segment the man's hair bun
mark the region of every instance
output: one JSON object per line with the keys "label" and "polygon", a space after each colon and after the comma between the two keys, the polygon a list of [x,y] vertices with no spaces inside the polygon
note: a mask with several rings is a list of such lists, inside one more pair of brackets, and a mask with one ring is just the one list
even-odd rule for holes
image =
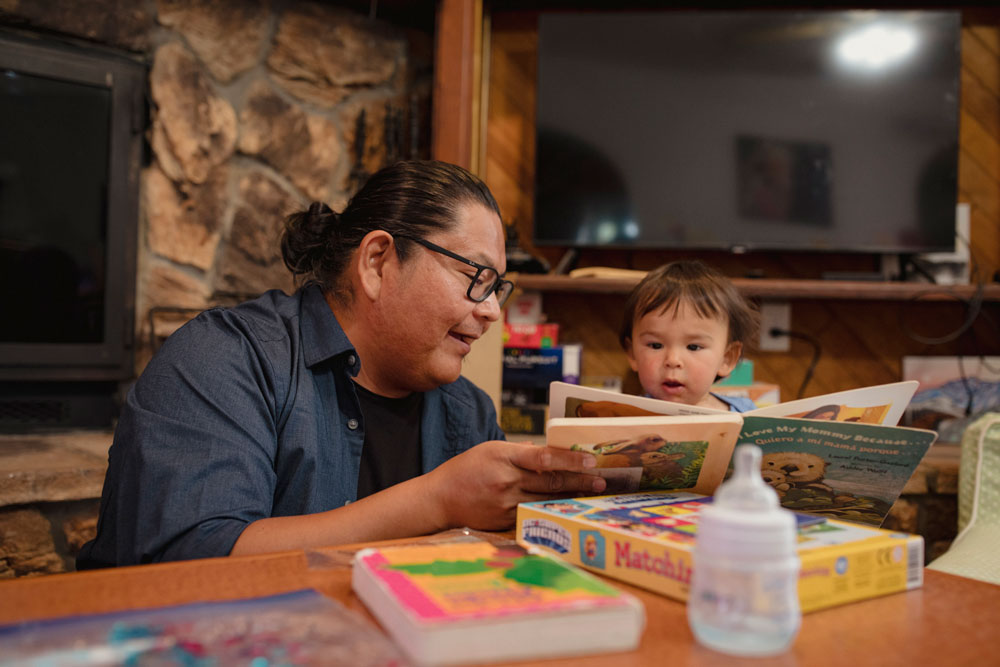
{"label": "man's hair bun", "polygon": [[324,202],[316,201],[311,203],[307,210],[291,215],[286,219],[285,230],[281,242],[281,250],[284,263],[294,275],[311,275],[324,264],[325,255],[333,244],[340,216]]}

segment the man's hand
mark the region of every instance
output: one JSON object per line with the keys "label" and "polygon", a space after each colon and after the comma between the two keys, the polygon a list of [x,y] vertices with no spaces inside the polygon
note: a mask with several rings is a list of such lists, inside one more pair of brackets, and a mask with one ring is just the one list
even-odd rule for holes
{"label": "man's hand", "polygon": [[437,504],[444,527],[467,527],[485,530],[509,529],[514,523],[517,503],[601,493],[606,487],[606,481],[593,473],[596,458],[588,453],[522,443],[492,441],[481,444],[449,460],[425,476]]}

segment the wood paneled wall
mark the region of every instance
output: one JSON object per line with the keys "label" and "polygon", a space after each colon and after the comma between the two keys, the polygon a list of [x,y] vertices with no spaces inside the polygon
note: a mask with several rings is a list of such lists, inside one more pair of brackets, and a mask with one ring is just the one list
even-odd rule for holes
{"label": "wood paneled wall", "polygon": [[990,23],[968,23],[963,27],[962,44],[959,186],[959,201],[969,202],[971,210],[971,247],[974,264],[983,280],[991,280],[1000,266],[1000,12],[996,12]]}
{"label": "wood paneled wall", "polygon": [[[903,355],[1000,354],[1000,305],[988,302],[965,331],[946,343],[931,344],[920,339],[945,337],[960,330],[967,319],[967,305],[961,302],[837,301],[808,299],[792,301],[792,329],[817,340],[823,352],[804,396],[899,380]],[[493,14],[484,178],[499,201],[506,221],[517,228],[522,247],[555,264],[566,248],[536,248],[531,245],[534,154],[537,15],[521,12]],[[963,18],[959,184],[959,200],[971,205],[971,250],[977,279],[990,282],[1000,266],[1000,11],[976,12]],[[876,271],[874,258],[848,254],[764,253],[741,256],[718,252],[588,250],[581,253],[579,265],[647,269],[681,257],[699,257],[735,277],[752,272],[775,278],[819,278],[822,271]],[[639,391],[638,383],[617,343],[624,295],[551,293],[544,294],[544,309],[550,320],[560,323],[562,341],[584,343],[583,374],[625,377],[626,391]],[[779,383],[784,401],[796,397],[813,357],[813,345],[795,338],[788,353],[750,352],[758,381]]]}

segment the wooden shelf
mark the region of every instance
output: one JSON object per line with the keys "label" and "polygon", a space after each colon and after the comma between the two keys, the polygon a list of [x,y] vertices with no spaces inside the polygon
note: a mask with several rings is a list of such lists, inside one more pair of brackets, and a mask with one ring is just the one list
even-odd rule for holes
{"label": "wooden shelf", "polygon": [[[781,279],[745,279],[735,278],[732,282],[745,295],[752,298],[790,300],[822,299],[829,300],[876,300],[899,301],[907,300],[942,301],[969,300],[976,295],[977,285],[932,285],[923,283]],[[607,278],[536,274],[518,274],[513,279],[516,285],[522,289],[555,292],[626,294],[638,283],[639,277],[617,277]],[[982,300],[987,301],[1000,301],[1000,283],[982,286]]]}

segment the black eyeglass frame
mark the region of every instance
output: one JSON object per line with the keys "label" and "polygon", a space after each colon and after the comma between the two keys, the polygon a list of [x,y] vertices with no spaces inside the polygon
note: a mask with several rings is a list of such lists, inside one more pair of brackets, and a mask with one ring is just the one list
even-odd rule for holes
{"label": "black eyeglass frame", "polygon": [[[497,294],[498,304],[501,309],[513,291],[514,284],[510,281],[504,279],[496,268],[478,263],[426,240],[415,236],[397,233],[392,236],[403,238],[417,243],[432,251],[439,253],[468,265],[476,269],[476,273],[471,279],[466,295],[473,302],[480,303],[488,299],[491,294]],[[497,276],[493,285],[487,289],[481,297],[477,298],[472,296],[472,292],[481,274],[486,270],[491,271]],[[500,297],[502,290],[506,290],[501,302]]]}

